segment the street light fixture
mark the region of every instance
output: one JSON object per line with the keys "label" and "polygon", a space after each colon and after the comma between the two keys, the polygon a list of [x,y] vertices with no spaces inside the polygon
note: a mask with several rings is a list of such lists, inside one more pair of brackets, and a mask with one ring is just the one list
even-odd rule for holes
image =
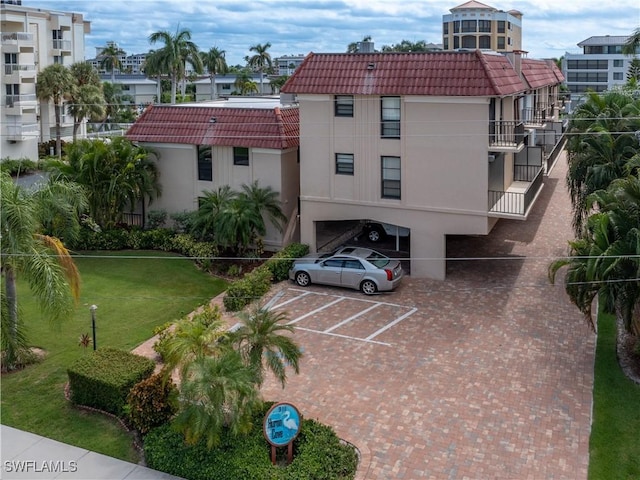
{"label": "street light fixture", "polygon": [[93,345],[93,350],[95,351],[97,347],[96,344],[96,330],[95,317],[95,313],[97,309],[97,305],[94,304],[90,306],[91,317],[92,323]]}

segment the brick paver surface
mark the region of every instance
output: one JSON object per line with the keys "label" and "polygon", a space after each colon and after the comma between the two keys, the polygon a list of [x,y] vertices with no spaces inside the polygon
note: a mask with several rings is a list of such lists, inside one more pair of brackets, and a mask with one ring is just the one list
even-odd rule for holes
{"label": "brick paver surface", "polygon": [[[566,161],[561,157],[549,178],[528,221],[500,220],[489,236],[449,238],[447,256],[459,258],[448,262],[447,280],[443,282],[407,278],[396,292],[374,298],[418,310],[375,338],[382,343],[371,343],[298,329],[294,337],[305,350],[299,376],[291,374],[285,390],[269,379],[263,388],[265,399],[294,402],[305,416],[332,425],[341,437],[355,444],[362,453],[358,479],[583,479],[587,477],[595,338],[578,310],[569,302],[561,284],[549,285],[546,268],[552,259],[567,253],[567,240],[571,238],[569,201],[564,184]],[[352,313],[347,302],[344,309],[338,307],[316,315],[324,330],[333,316],[336,324]],[[311,286],[312,291],[363,298],[356,292]],[[298,302],[316,301],[311,294]],[[295,286],[285,282],[281,288],[289,289]],[[305,319],[305,327],[313,326],[311,319]]]}

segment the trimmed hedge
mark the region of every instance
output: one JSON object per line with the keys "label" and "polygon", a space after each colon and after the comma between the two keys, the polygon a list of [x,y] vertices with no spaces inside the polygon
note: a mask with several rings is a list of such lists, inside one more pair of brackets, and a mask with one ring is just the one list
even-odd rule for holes
{"label": "trimmed hedge", "polygon": [[299,258],[309,253],[309,245],[297,243],[292,243],[280,251],[275,254],[265,263],[267,267],[271,271],[274,283],[288,279],[288,273],[292,266],[295,259]]}
{"label": "trimmed hedge", "polygon": [[119,416],[123,416],[127,402],[127,396],[133,386],[153,373],[155,365],[152,360],[125,351],[112,348],[101,348],[89,355],[78,359],[68,370],[71,401],[76,404],[88,406],[112,413]]}
{"label": "trimmed hedge", "polygon": [[228,288],[223,301],[224,307],[229,311],[239,311],[247,305],[265,295],[269,290],[271,285],[272,273],[265,265],[263,265],[246,274],[243,278],[233,282]]}
{"label": "trimmed hedge", "polygon": [[[342,444],[332,429],[313,420],[303,419],[301,427],[301,432],[294,442],[294,453],[293,462],[287,466],[272,466],[270,458],[270,447],[263,435],[262,424],[265,413],[272,404],[266,403],[263,409],[254,416],[254,427],[247,436],[233,437],[224,430],[219,447],[209,451],[204,440],[192,446],[186,444],[182,435],[166,424],[153,430],[145,437],[144,448],[147,465],[151,468],[192,480],[256,480],[322,480],[353,479],[357,469],[357,454],[352,446]],[[280,455],[285,450],[279,449]]]}

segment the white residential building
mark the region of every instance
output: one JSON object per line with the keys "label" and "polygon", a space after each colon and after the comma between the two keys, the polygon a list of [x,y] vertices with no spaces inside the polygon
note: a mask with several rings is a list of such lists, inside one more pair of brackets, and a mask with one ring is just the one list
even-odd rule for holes
{"label": "white residential building", "polygon": [[627,72],[633,56],[622,54],[622,48],[629,36],[614,36],[606,35],[604,36],[592,36],[577,44],[582,49],[582,53],[565,53],[562,63],[562,70],[566,80],[566,84],[571,93],[573,105],[578,104],[586,91],[602,92],[624,84],[627,80]]}
{"label": "white residential building", "polygon": [[[0,120],[0,159],[9,158],[26,158],[38,160],[38,142],[45,142],[55,137],[55,124],[53,103],[39,103],[36,96],[37,74],[48,66],[56,63],[68,66],[76,62],[84,60],[84,35],[90,32],[90,23],[84,20],[81,14],[46,10],[41,8],[34,8],[3,2],[0,6],[0,38],[2,70],[0,72],[0,91],[2,92]],[[71,116],[63,115],[62,122],[62,137],[71,137],[74,121]]]}

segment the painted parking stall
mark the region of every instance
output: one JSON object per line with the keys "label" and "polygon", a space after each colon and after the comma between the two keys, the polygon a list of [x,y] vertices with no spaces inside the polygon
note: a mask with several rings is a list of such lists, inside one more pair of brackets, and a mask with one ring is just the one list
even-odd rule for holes
{"label": "painted parking stall", "polygon": [[281,292],[269,308],[287,310],[290,319],[288,323],[298,329],[315,333],[351,339],[353,340],[389,346],[392,344],[383,341],[382,335],[387,331],[416,312],[418,308],[387,302],[382,302],[369,299],[291,288],[287,288]]}

